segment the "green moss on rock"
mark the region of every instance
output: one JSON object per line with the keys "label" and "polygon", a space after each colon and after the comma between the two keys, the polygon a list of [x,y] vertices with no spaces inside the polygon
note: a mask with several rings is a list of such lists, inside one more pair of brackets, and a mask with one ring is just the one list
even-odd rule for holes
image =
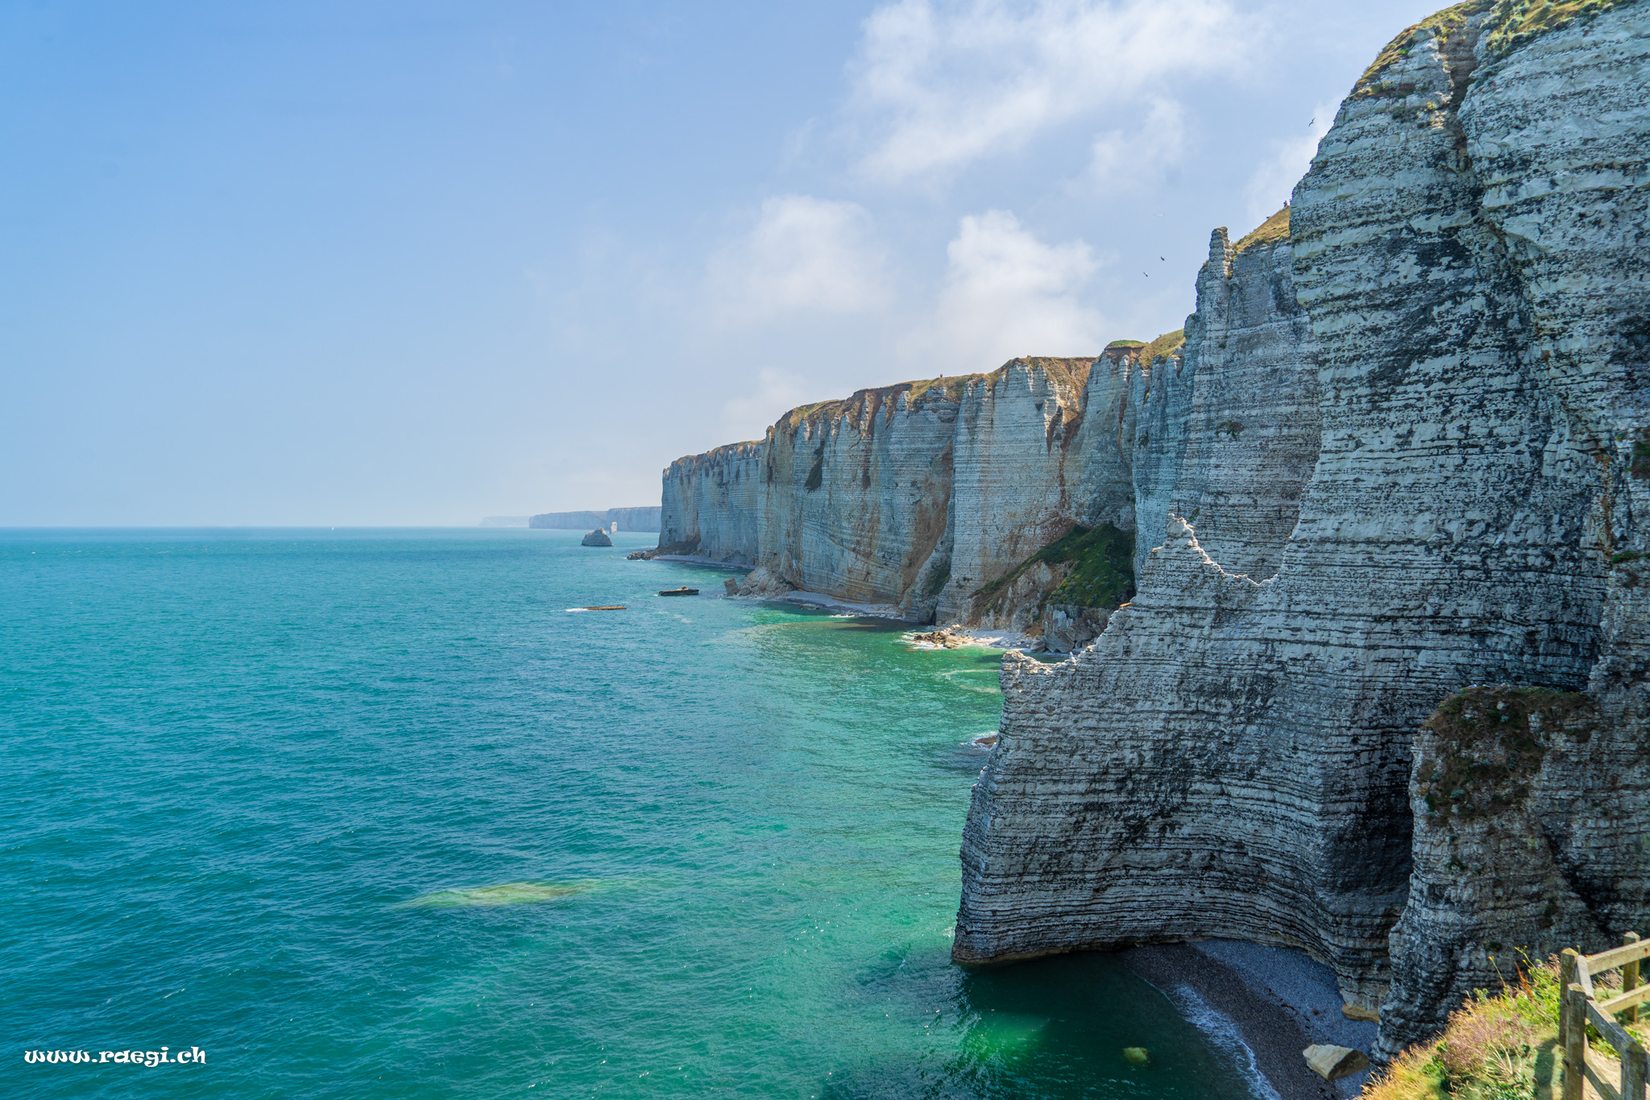
{"label": "green moss on rock", "polygon": [[1132,597],[1134,590],[1133,565],[1134,540],[1132,535],[1108,523],[1091,529],[1078,525],[975,593],[981,606],[989,606],[1007,592],[1012,584],[1037,564],[1066,567],[1065,576],[1041,601],[1043,605],[1051,603],[1092,608],[1113,609]]}
{"label": "green moss on rock", "polygon": [[1415,774],[1416,790],[1434,821],[1480,818],[1520,803],[1528,793],[1529,783],[1545,757],[1551,731],[1577,723],[1590,712],[1592,703],[1586,694],[1536,687],[1493,686],[1468,688],[1445,699],[1425,724],[1432,737],[1423,740]]}

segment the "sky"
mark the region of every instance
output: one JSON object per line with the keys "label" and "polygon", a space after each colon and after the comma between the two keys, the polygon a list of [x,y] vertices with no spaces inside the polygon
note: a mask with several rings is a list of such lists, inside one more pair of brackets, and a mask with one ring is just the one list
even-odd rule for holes
{"label": "sky", "polygon": [[1182,325],[1216,225],[1241,235],[1283,204],[1349,88],[1383,44],[1443,0],[1095,0],[712,3],[286,2],[278,5],[0,1],[0,525],[471,525],[484,516],[657,503],[661,469],[675,457],[761,434],[786,408],[901,380],[992,369],[1015,355],[1092,355],[1114,338],[1147,339]]}

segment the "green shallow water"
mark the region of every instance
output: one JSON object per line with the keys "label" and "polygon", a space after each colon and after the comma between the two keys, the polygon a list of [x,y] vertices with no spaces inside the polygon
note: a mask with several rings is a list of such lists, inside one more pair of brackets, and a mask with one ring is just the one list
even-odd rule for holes
{"label": "green shallow water", "polygon": [[[961,826],[982,755],[967,740],[995,728],[1001,711],[988,651],[913,651],[885,624],[715,598],[721,573],[622,558],[650,537],[618,535],[615,550],[581,549],[576,531],[11,532],[0,532],[0,956],[5,1096],[402,1096],[1249,1097],[1239,1059],[1180,1018],[1170,1003],[1106,957],[1073,957],[971,973],[948,964]],[[27,1048],[159,1048],[202,1047],[206,1066],[24,1065]],[[685,582],[706,590],[700,599],[658,599],[653,591]],[[1150,1066],[1129,1066],[1122,1047],[1150,1046]],[[570,606],[612,602],[628,612],[568,613]]]}

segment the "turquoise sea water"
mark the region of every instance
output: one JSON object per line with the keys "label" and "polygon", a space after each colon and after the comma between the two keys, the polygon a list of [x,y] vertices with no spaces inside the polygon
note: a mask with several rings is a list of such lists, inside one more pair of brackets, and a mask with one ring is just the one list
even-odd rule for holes
{"label": "turquoise sea water", "polygon": [[[7,1096],[303,1096],[1248,1097],[1238,1058],[1179,1018],[1167,1000],[1106,957],[1073,957],[970,973],[948,964],[960,830],[981,752],[965,744],[1000,717],[993,653],[913,651],[888,625],[718,597],[721,573],[622,558],[651,537],[621,534],[613,551],[579,548],[577,533],[522,531],[0,532],[0,981],[0,1092]],[[158,1049],[203,1048],[206,1065],[26,1065],[26,1049]],[[684,582],[704,588],[701,598],[660,600],[653,591]],[[1121,1049],[1150,1046],[1150,1066],[1129,1066]],[[624,613],[567,612],[589,603],[628,603]]]}

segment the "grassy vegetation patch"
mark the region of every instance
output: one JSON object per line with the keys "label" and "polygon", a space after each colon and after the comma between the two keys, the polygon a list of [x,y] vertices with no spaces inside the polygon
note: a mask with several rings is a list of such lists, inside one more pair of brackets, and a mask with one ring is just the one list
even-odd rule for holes
{"label": "grassy vegetation patch", "polygon": [[979,589],[975,595],[986,607],[1008,591],[1011,585],[1037,564],[1069,567],[1066,576],[1043,600],[1043,604],[1068,604],[1088,608],[1113,609],[1133,597],[1134,589],[1133,566],[1134,539],[1132,535],[1108,523],[1092,528],[1077,525],[1005,574]]}
{"label": "grassy vegetation patch", "polygon": [[1117,356],[1131,353],[1136,354],[1137,362],[1148,366],[1157,360],[1177,354],[1185,344],[1184,329],[1178,329],[1171,332],[1163,334],[1150,341],[1123,339],[1111,341],[1104,350],[1103,355]]}
{"label": "grassy vegetation patch", "polygon": [[862,420],[881,411],[892,413],[902,395],[911,409],[929,400],[960,401],[970,385],[977,383],[995,384],[1018,362],[1034,370],[1042,370],[1054,382],[1080,392],[1086,384],[1092,360],[1088,358],[1027,357],[1012,361],[992,372],[942,376],[903,382],[883,387],[858,390],[847,398],[817,402],[795,408],[784,415],[776,426],[794,432],[806,422],[829,423],[847,416],[851,419]]}
{"label": "grassy vegetation patch", "polygon": [[1234,247],[1234,253],[1241,253],[1251,248],[1264,245],[1271,245],[1289,238],[1290,230],[1290,208],[1288,204],[1268,218],[1260,225],[1239,240]]}
{"label": "grassy vegetation patch", "polygon": [[1158,360],[1178,354],[1185,344],[1184,329],[1177,329],[1161,335],[1144,345],[1140,353],[1140,362],[1148,365]]}
{"label": "grassy vegetation patch", "polygon": [[1591,705],[1585,694],[1541,687],[1471,687],[1447,698],[1425,723],[1433,736],[1416,765],[1417,790],[1435,821],[1479,818],[1521,802],[1526,797],[1530,780],[1547,752],[1543,732],[1581,717]]}
{"label": "grassy vegetation patch", "polygon": [[1381,80],[1387,71],[1408,55],[1412,49],[1423,41],[1448,38],[1464,26],[1468,18],[1489,9],[1491,0],[1468,0],[1443,10],[1408,28],[1388,43],[1355,84],[1350,98],[1361,98],[1389,93],[1397,89]]}
{"label": "grassy vegetation patch", "polygon": [[1542,34],[1561,29],[1578,19],[1589,18],[1625,3],[1629,0],[1497,0],[1484,27],[1484,49],[1486,56],[1499,57]]}
{"label": "grassy vegetation patch", "polygon": [[[1499,971],[1505,962],[1505,974],[1499,991],[1476,991],[1451,1017],[1439,1038],[1407,1049],[1361,1092],[1358,1100],[1560,1100],[1563,1079],[1562,1054],[1557,1035],[1561,988],[1556,958],[1536,963],[1520,950],[1502,958],[1489,956]],[[1588,1045],[1608,1057],[1615,1053],[1589,1022]],[[1620,978],[1612,975],[1595,979],[1596,987],[1605,996],[1620,989]],[[1643,1042],[1650,1021],[1628,1026]]]}
{"label": "grassy vegetation patch", "polygon": [[1558,1069],[1557,1022],[1561,989],[1556,963],[1532,964],[1522,959],[1512,965],[1509,980],[1499,993],[1478,992],[1453,1014],[1440,1038],[1408,1049],[1362,1092],[1361,1100],[1526,1100],[1533,1097],[1557,1096]]}

